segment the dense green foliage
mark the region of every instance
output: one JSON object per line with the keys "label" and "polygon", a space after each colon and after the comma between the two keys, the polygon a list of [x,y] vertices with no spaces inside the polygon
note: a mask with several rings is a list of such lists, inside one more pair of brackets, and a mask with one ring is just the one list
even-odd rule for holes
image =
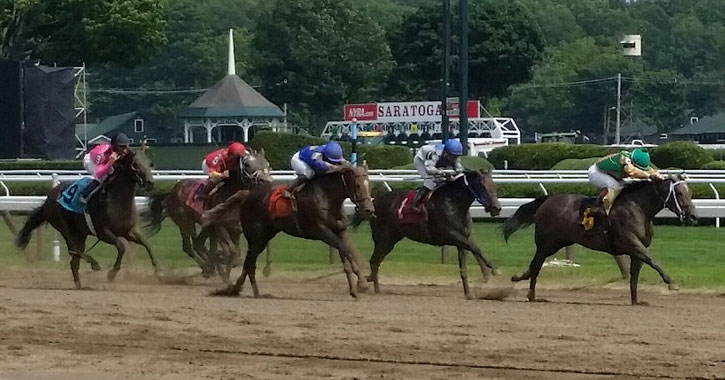
{"label": "dense green foliage", "polygon": [[592,158],[574,159],[565,159],[555,164],[551,169],[554,170],[585,170],[589,168],[593,164],[597,162],[602,157],[590,157]]}
{"label": "dense green foliage", "polygon": [[583,144],[579,145],[563,143],[544,143],[540,144],[533,144],[511,145],[494,149],[489,155],[489,161],[498,169],[504,169],[504,161],[508,161],[508,169],[546,170],[550,169],[557,163],[565,159],[600,157],[608,154],[608,149],[600,146]]}
{"label": "dense green foliage", "polygon": [[700,168],[702,169],[715,170],[725,170],[725,161],[722,161],[718,160],[716,161],[712,161],[705,164]]}
{"label": "dense green foliage", "polygon": [[666,144],[653,148],[650,153],[651,159],[654,164],[661,168],[667,168],[672,167],[684,169],[698,169],[707,163],[713,160],[712,155],[706,150],[691,142],[680,141]]}

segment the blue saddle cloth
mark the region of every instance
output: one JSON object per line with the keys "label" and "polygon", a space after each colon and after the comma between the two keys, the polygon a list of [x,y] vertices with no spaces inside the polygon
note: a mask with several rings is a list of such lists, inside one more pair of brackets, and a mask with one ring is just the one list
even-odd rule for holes
{"label": "blue saddle cloth", "polygon": [[82,191],[90,185],[95,180],[90,177],[83,177],[66,188],[62,193],[58,201],[63,208],[72,212],[81,214],[85,213],[86,205],[80,201]]}

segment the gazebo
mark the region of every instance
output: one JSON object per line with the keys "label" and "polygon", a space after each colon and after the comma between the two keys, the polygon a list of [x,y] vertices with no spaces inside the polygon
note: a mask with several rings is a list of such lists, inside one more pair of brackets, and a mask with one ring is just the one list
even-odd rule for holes
{"label": "gazebo", "polygon": [[244,142],[248,141],[250,128],[262,126],[271,128],[286,127],[286,114],[276,105],[271,102],[236,75],[234,56],[232,29],[229,29],[229,38],[228,74],[182,111],[179,116],[184,120],[184,142],[189,143],[194,142],[192,128],[204,128],[206,132],[206,143],[213,143],[214,130],[217,129],[217,140],[221,140],[221,127],[237,127],[243,130]]}

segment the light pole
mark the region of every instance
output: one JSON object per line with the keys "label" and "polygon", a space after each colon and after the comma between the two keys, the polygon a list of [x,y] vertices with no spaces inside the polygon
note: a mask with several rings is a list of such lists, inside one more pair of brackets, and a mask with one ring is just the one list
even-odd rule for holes
{"label": "light pole", "polygon": [[459,14],[461,27],[460,36],[460,87],[459,110],[459,119],[460,141],[462,145],[464,155],[468,155],[468,145],[467,141],[468,137],[468,117],[467,113],[468,91],[468,0],[460,0],[459,7]]}
{"label": "light pole", "polygon": [[353,117],[351,125],[352,148],[351,159],[353,166],[357,166],[357,119]]}
{"label": "light pole", "polygon": [[441,91],[441,137],[444,142],[449,136],[449,118],[447,112],[448,105],[447,107],[448,88],[450,80],[450,0],[442,0],[442,27],[443,29],[441,34],[442,38],[443,53],[442,62],[442,71],[441,78],[442,82]]}

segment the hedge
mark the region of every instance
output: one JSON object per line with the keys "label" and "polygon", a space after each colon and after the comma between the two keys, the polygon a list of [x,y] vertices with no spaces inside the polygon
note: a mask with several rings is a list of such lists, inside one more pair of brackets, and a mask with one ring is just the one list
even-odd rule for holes
{"label": "hedge", "polygon": [[59,170],[78,170],[83,169],[82,161],[60,160],[56,161],[38,160],[4,160],[0,162],[0,170],[21,170],[25,169],[50,170],[54,169]]}
{"label": "hedge", "polygon": [[554,165],[551,169],[554,170],[585,170],[589,168],[593,164],[597,162],[602,157],[590,157],[592,158],[574,159],[566,159],[561,161]]}
{"label": "hedge", "polygon": [[508,161],[508,169],[531,170],[549,170],[557,163],[565,159],[578,159],[604,156],[610,152],[608,148],[595,145],[587,144],[547,143],[542,143],[538,144],[533,144],[511,145],[494,149],[488,156],[488,160],[498,169],[504,169],[504,161]]}
{"label": "hedge", "polygon": [[651,149],[650,154],[652,163],[661,168],[674,167],[685,169],[698,169],[702,167],[713,160],[712,155],[706,150],[692,142],[688,141],[678,141],[665,144]]}
{"label": "hedge", "polygon": [[[290,159],[294,153],[304,146],[325,144],[327,140],[316,137],[283,133],[268,132],[264,131],[257,134],[250,144],[251,148],[258,149],[264,148],[272,169],[290,169]],[[397,146],[381,145],[358,145],[358,161],[365,160],[371,169],[389,169],[412,162],[412,153],[409,148]],[[340,142],[346,157],[350,159],[351,144],[347,142]]]}
{"label": "hedge", "polygon": [[712,161],[708,163],[704,165],[703,165],[701,169],[718,170],[725,170],[725,161]]}

